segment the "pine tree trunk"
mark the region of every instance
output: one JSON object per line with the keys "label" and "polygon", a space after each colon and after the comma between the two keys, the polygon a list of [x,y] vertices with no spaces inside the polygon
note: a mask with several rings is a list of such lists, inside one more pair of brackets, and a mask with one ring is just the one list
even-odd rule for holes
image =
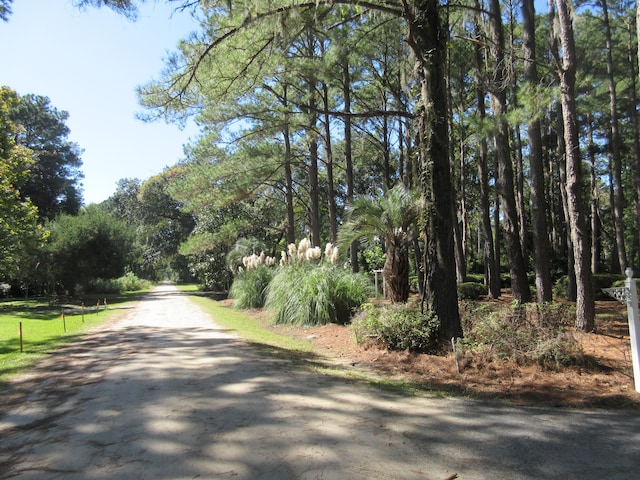
{"label": "pine tree trunk", "polygon": [[609,144],[609,149],[612,163],[613,175],[613,214],[615,237],[615,242],[617,250],[620,272],[622,274],[628,266],[625,239],[623,219],[624,213],[624,202],[622,184],[622,163],[619,148],[620,142],[619,125],[617,109],[617,98],[612,53],[613,46],[612,45],[611,30],[609,20],[607,0],[598,0],[602,8],[604,30],[606,42],[606,61],[610,103]]}
{"label": "pine tree trunk", "polygon": [[528,283],[526,267],[523,256],[519,233],[519,224],[514,189],[514,181],[513,168],[510,155],[508,126],[504,117],[506,113],[506,95],[505,91],[506,79],[504,60],[504,36],[502,32],[502,25],[499,0],[490,0],[491,49],[491,55],[494,61],[494,79],[490,84],[489,93],[492,111],[496,118],[494,138],[498,170],[496,178],[496,187],[500,195],[503,214],[503,230],[505,246],[509,260],[512,293],[518,302],[528,302],[532,299]]}
{"label": "pine tree trunk", "polygon": [[[283,133],[285,148],[284,168],[285,172],[285,199],[287,218],[286,233],[287,244],[296,243],[295,232],[295,219],[293,201],[293,179],[291,162],[292,154],[291,148],[290,129],[289,117],[287,113]],[[285,84],[283,91],[283,98],[282,102],[285,109],[288,107],[288,99],[287,88]]]}
{"label": "pine tree trunk", "polygon": [[285,198],[287,217],[286,236],[287,244],[296,243],[295,232],[295,219],[293,203],[293,179],[291,163],[291,148],[289,127],[288,123],[283,133],[285,144],[285,157],[284,164],[286,188],[285,194]]}
{"label": "pine tree trunk", "polygon": [[628,116],[632,119],[633,142],[633,154],[634,185],[633,194],[635,210],[634,237],[633,246],[630,255],[630,265],[637,265],[639,252],[638,247],[640,232],[640,128],[638,118],[637,106],[639,101],[637,93],[638,68],[634,54],[634,48],[638,48],[634,45],[634,37],[630,27],[628,33],[628,61],[630,68],[630,81],[631,95]]}
{"label": "pine tree trunk", "polygon": [[438,0],[416,0],[406,11],[409,24],[408,42],[417,58],[417,69],[421,84],[421,111],[419,116],[420,166],[419,171],[421,192],[427,208],[425,232],[426,236],[425,261],[425,301],[440,321],[439,336],[444,342],[463,335],[459,312],[453,248],[453,230],[454,224],[453,191],[449,161],[449,136],[447,119],[446,52],[448,41],[448,27],[442,18]]}
{"label": "pine tree trunk", "polygon": [[[488,175],[488,148],[486,140],[483,136],[480,140],[478,159],[478,177],[480,193],[482,228],[484,240],[483,253],[485,272],[485,282],[488,287],[488,293],[490,298],[496,299],[500,297],[500,278],[499,265],[496,261],[494,253],[495,249],[490,212],[490,199]],[[475,73],[477,110],[480,122],[484,122],[486,115],[483,74],[483,41],[479,24],[478,13],[474,18]],[[480,12],[480,5],[478,0],[475,1],[476,12]]]}
{"label": "pine tree trunk", "polygon": [[319,152],[317,128],[318,118],[317,119],[316,84],[315,79],[308,79],[307,84],[309,99],[309,124],[307,128],[308,145],[308,168],[309,198],[309,208],[308,212],[309,218],[310,240],[313,247],[320,246],[320,214],[318,177],[319,173]]}
{"label": "pine tree trunk", "polygon": [[[545,186],[541,131],[540,120],[534,119],[529,122],[527,130],[529,145],[530,184],[531,200],[531,215],[533,235],[533,251],[537,302],[540,303],[552,301],[552,284],[550,270],[550,248],[547,223],[547,203],[545,197]],[[535,44],[535,13],[533,0],[523,0],[522,10],[523,18],[523,38],[524,72],[526,82],[533,86],[537,86],[538,80]]]}
{"label": "pine tree trunk", "polygon": [[588,331],[594,330],[595,324],[595,304],[590,265],[590,244],[585,220],[582,187],[582,170],[575,100],[576,55],[573,29],[569,12],[570,5],[568,0],[555,0],[560,33],[560,41],[563,53],[562,60],[562,66],[559,71],[564,130],[567,178],[565,184],[570,223],[569,225],[574,254],[577,293],[576,304],[576,327]]}
{"label": "pine tree trunk", "polygon": [[[344,119],[344,148],[346,187],[347,187],[346,198],[349,203],[354,200],[354,181],[352,155],[352,138],[351,109],[351,98],[350,94],[351,84],[351,78],[349,68],[349,63],[348,56],[345,56],[343,67],[343,81]],[[359,270],[357,242],[354,242],[350,245],[349,252],[351,267],[353,273],[357,273]]]}
{"label": "pine tree trunk", "polygon": [[389,136],[390,136],[389,117],[386,113],[388,106],[386,95],[386,93],[383,93],[382,98],[382,109],[384,113],[382,119],[382,140],[383,162],[384,185],[386,190],[391,189],[393,186],[392,178],[393,174],[391,166],[391,153],[390,155],[391,148]]}
{"label": "pine tree trunk", "polygon": [[[633,98],[631,103],[633,111],[634,127],[634,145],[635,165],[634,180],[636,208],[636,234],[640,237],[640,137],[640,132],[637,107],[638,101],[636,83],[634,80]],[[635,19],[636,21],[636,38],[637,62],[635,70],[640,77],[640,2],[637,2]],[[633,47],[628,50],[632,51]]]}
{"label": "pine tree trunk", "polygon": [[597,182],[598,182],[595,153],[596,148],[593,137],[593,120],[590,113],[587,116],[587,152],[590,169],[590,188],[591,194],[590,198],[591,216],[591,269],[592,273],[597,273],[599,268],[600,253],[600,246],[599,239],[600,233],[599,210],[597,190],[598,188]]}
{"label": "pine tree trunk", "polygon": [[561,230],[564,241],[561,245],[566,246],[566,252],[567,264],[567,299],[571,301],[576,301],[577,295],[574,254],[573,243],[569,226],[571,222],[568,204],[568,198],[567,191],[565,187],[567,183],[566,160],[562,161],[566,151],[562,107],[560,104],[557,109],[558,110],[557,127],[558,132],[557,143],[557,157],[561,160],[557,162],[558,168],[558,175],[560,186],[559,192],[561,198],[564,222],[565,228]]}
{"label": "pine tree trunk", "polygon": [[337,209],[335,195],[333,168],[333,154],[331,136],[329,109],[329,94],[327,85],[323,82],[322,87],[324,111],[324,130],[325,158],[327,181],[327,198],[331,238],[331,242],[335,245],[337,242],[338,228]]}

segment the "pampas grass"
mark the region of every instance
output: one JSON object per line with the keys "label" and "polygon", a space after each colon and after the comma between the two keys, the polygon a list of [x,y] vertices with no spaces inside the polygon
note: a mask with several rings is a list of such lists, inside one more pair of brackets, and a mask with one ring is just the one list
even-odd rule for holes
{"label": "pampas grass", "polygon": [[268,285],[275,273],[275,270],[265,265],[260,265],[255,268],[248,269],[237,275],[229,291],[229,296],[234,299],[234,307],[241,309],[248,309],[261,308],[265,305],[266,291]]}
{"label": "pampas grass", "polygon": [[344,324],[348,322],[354,310],[367,300],[373,291],[370,282],[364,275],[355,274],[330,264],[324,263],[318,266],[310,265],[290,265],[280,268],[268,287],[265,305],[268,309],[272,310],[274,322],[278,324],[313,325],[321,325],[329,323],[335,323]]}

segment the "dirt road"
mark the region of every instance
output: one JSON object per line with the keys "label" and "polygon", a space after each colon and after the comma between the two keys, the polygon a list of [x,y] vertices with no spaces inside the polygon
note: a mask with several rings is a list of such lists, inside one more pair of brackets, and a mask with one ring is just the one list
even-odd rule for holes
{"label": "dirt road", "polygon": [[463,399],[412,397],[372,389],[320,374],[296,370],[286,361],[265,357],[218,327],[194,304],[172,286],[160,286],[122,320],[104,328],[46,358],[33,375],[16,381],[14,389],[31,388],[26,402],[8,411],[0,407],[0,478],[75,479],[436,479],[456,478],[463,479],[640,479],[640,417],[634,413],[526,408]]}

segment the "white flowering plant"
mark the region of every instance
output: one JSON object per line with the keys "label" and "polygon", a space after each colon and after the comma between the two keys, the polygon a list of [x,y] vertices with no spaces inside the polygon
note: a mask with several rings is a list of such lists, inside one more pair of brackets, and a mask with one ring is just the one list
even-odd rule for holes
{"label": "white flowering plant", "polygon": [[[339,258],[339,248],[331,243],[326,244],[324,250],[319,247],[313,247],[309,239],[304,238],[298,244],[290,243],[285,251],[280,252],[280,262],[264,253],[247,255],[243,257],[230,292],[230,297],[235,299],[235,306],[239,308],[260,308],[264,306],[273,311],[275,323],[316,324],[348,322],[354,310],[372,294],[371,282],[363,275],[354,275],[349,271],[336,266]],[[271,268],[277,264],[280,268]]]}
{"label": "white flowering plant", "polygon": [[[286,251],[281,251],[280,266],[283,267],[289,265],[298,265],[308,263],[319,263],[322,259],[322,251],[320,247],[313,247],[309,239],[306,238],[301,240],[297,246],[293,243],[289,244]],[[339,257],[339,248],[331,243],[327,243],[324,252],[325,257],[324,261],[332,264],[336,263]]]}

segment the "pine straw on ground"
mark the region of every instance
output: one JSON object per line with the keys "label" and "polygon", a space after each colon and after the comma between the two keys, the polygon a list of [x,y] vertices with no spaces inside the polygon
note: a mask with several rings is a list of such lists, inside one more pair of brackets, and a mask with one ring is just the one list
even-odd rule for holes
{"label": "pine straw on ground", "polygon": [[[545,369],[537,365],[522,366],[503,361],[496,361],[477,355],[457,365],[452,350],[439,355],[416,354],[405,351],[394,352],[375,346],[357,346],[350,326],[331,324],[315,327],[271,325],[267,312],[260,310],[245,311],[265,327],[280,333],[307,340],[314,344],[316,353],[321,354],[348,368],[362,368],[393,379],[413,382],[430,389],[480,398],[498,399],[517,404],[539,405],[574,408],[640,409],[640,393],[635,391],[632,370],[630,345],[625,305],[612,301],[597,302],[597,332],[581,335],[581,343],[585,360],[584,365],[567,367],[557,371]],[[494,301],[509,304],[509,298]],[[226,304],[231,306],[233,301],[227,300]]]}

